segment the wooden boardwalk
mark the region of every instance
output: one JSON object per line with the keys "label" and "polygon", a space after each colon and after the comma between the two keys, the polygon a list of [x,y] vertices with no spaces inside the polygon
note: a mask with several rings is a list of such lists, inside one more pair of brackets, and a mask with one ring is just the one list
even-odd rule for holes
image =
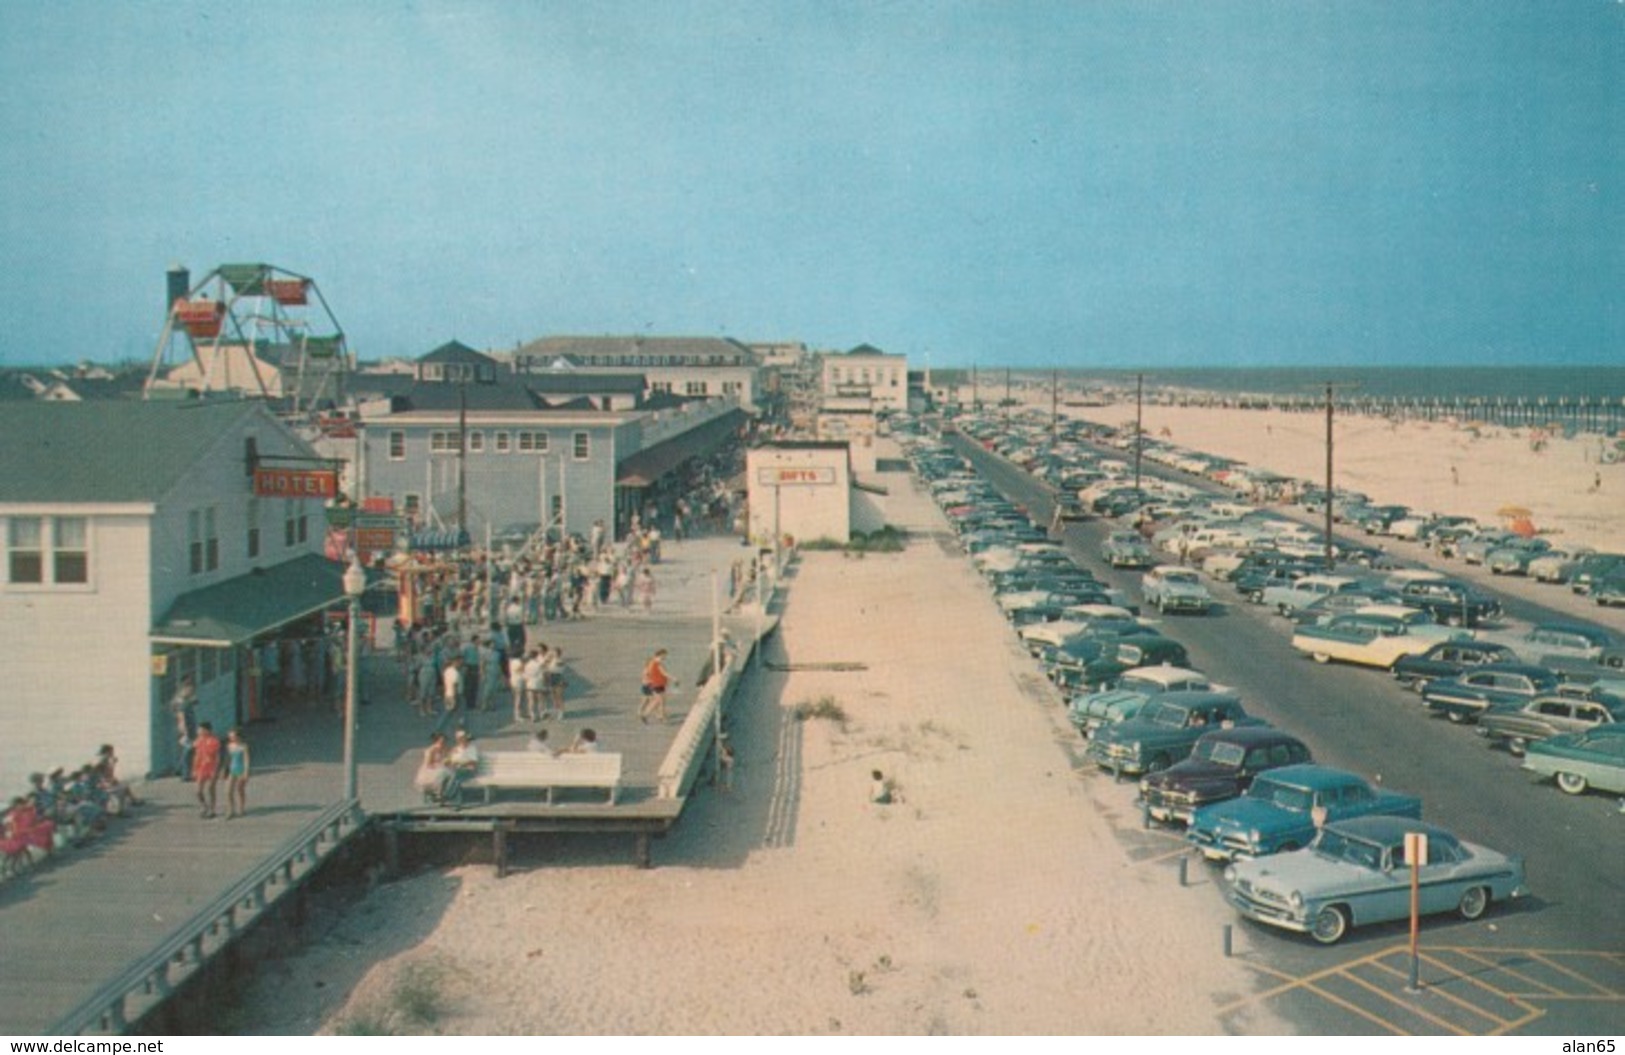
{"label": "wooden boardwalk", "polygon": [[[247,729],[254,764],[248,817],[200,819],[192,785],[169,777],[138,786],[146,805],[112,823],[107,835],[16,880],[0,883],[0,925],[5,935],[0,965],[0,1034],[40,1034],[104,983],[168,938],[177,926],[212,903],[341,797],[341,720],[336,707],[314,706],[280,713]],[[565,746],[581,727],[591,726],[605,750],[622,752],[624,789],[618,805],[606,807],[590,792],[571,795],[552,808],[507,795],[494,807],[472,806],[462,811],[424,810],[411,782],[432,724],[405,706],[400,667],[389,653],[366,656],[358,748],[361,802],[370,815],[486,831],[500,823],[510,830],[635,832],[664,830],[677,821],[682,801],[656,798],[654,777],[684,714],[710,647],[712,571],[726,581],[729,564],[742,553],[735,540],[717,538],[672,545],[655,573],[660,586],[654,612],[610,610],[577,622],[541,626],[540,639],[563,647],[571,668],[566,720],[544,723],[553,741]],[[636,716],[642,663],[656,647],[667,647],[679,685],[671,697],[671,722],[664,726],[640,724]],[[491,712],[471,714],[471,729],[485,748],[520,750],[532,727],[515,725],[505,691]],[[725,619],[737,638],[751,635],[752,623]]]}

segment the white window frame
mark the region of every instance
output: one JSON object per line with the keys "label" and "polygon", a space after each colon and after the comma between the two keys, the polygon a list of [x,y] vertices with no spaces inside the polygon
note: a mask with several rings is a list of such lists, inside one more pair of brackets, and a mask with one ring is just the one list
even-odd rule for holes
{"label": "white window frame", "polygon": [[512,434],[507,430],[496,430],[493,434],[493,451],[498,454],[506,454],[512,451]]}
{"label": "white window frame", "polygon": [[573,432],[572,439],[572,458],[577,461],[586,461],[591,459],[591,447],[590,432],[583,430]]}
{"label": "white window frame", "polygon": [[404,430],[389,430],[388,435],[388,443],[387,455],[390,461],[403,461],[406,457],[406,434]]}
{"label": "white window frame", "polygon": [[[0,589],[18,592],[44,591],[67,592],[93,592],[95,584],[94,537],[94,521],[91,517],[75,514],[60,516],[45,514],[29,514],[0,518],[0,544],[4,544],[5,554],[4,566],[0,568]],[[62,556],[81,552],[84,557],[84,581],[64,581],[58,577]],[[38,564],[38,581],[17,581],[13,576],[15,557],[23,553],[34,554]],[[64,521],[77,521],[83,523],[83,546],[66,547],[62,543],[60,525]],[[37,525],[37,543],[18,547],[14,542],[14,524],[31,521]]]}
{"label": "white window frame", "polygon": [[484,453],[485,449],[485,434],[483,430],[471,430],[467,433],[468,447],[468,453]]}

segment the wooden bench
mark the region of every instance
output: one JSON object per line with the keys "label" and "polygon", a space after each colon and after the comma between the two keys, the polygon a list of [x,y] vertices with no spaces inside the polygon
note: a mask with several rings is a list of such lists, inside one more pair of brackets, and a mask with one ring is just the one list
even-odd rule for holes
{"label": "wooden bench", "polygon": [[618,753],[565,754],[556,756],[543,752],[483,752],[475,775],[464,780],[461,787],[483,789],[486,803],[491,803],[493,792],[498,789],[539,789],[544,791],[546,802],[551,806],[555,788],[600,788],[608,790],[608,804],[615,804],[622,770],[622,755]]}

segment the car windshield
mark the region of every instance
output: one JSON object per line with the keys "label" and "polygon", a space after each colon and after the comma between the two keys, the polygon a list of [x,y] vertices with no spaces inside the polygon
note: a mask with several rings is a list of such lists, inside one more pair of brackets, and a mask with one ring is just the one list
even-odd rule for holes
{"label": "car windshield", "polygon": [[1121,678],[1116,686],[1121,691],[1154,695],[1163,691],[1164,687],[1162,682],[1150,678],[1128,675]]}
{"label": "car windshield", "polygon": [[1246,752],[1241,746],[1223,741],[1213,740],[1198,742],[1193,751],[1193,758],[1228,768],[1241,768]]}
{"label": "car windshield", "polygon": [[1149,706],[1143,716],[1150,724],[1173,728],[1183,728],[1188,724],[1189,712],[1187,707],[1174,703],[1160,701]]}
{"label": "car windshield", "polygon": [[1193,571],[1170,571],[1162,573],[1166,582],[1184,584],[1193,584],[1199,582],[1199,576]]}
{"label": "car windshield", "polygon": [[1266,801],[1281,808],[1295,812],[1307,812],[1313,805],[1313,794],[1307,789],[1284,784],[1267,779],[1258,779],[1247,792],[1249,797]]}
{"label": "car windshield", "polygon": [[1381,845],[1349,836],[1331,827],[1321,831],[1314,845],[1315,852],[1328,859],[1352,864],[1374,870],[1380,870],[1384,851]]}

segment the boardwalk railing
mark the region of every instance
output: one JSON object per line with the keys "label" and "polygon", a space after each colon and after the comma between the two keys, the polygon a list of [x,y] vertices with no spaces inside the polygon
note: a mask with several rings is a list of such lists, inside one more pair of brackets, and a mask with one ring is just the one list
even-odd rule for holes
{"label": "boardwalk railing", "polygon": [[745,654],[734,656],[727,650],[723,650],[724,662],[722,669],[707,680],[697,695],[657,773],[657,797],[663,799],[683,798],[692,785],[700,763],[714,744],[723,707],[749,661],[750,652],[761,643],[752,639],[747,644]]}
{"label": "boardwalk railing", "polygon": [[49,1028],[48,1035],[118,1034],[169,996],[178,985],[208,962],[277,900],[297,886],[342,843],[361,828],[365,817],[357,800],[350,800],[330,806],[221,896],[181,925],[145,956],[108,981]]}

